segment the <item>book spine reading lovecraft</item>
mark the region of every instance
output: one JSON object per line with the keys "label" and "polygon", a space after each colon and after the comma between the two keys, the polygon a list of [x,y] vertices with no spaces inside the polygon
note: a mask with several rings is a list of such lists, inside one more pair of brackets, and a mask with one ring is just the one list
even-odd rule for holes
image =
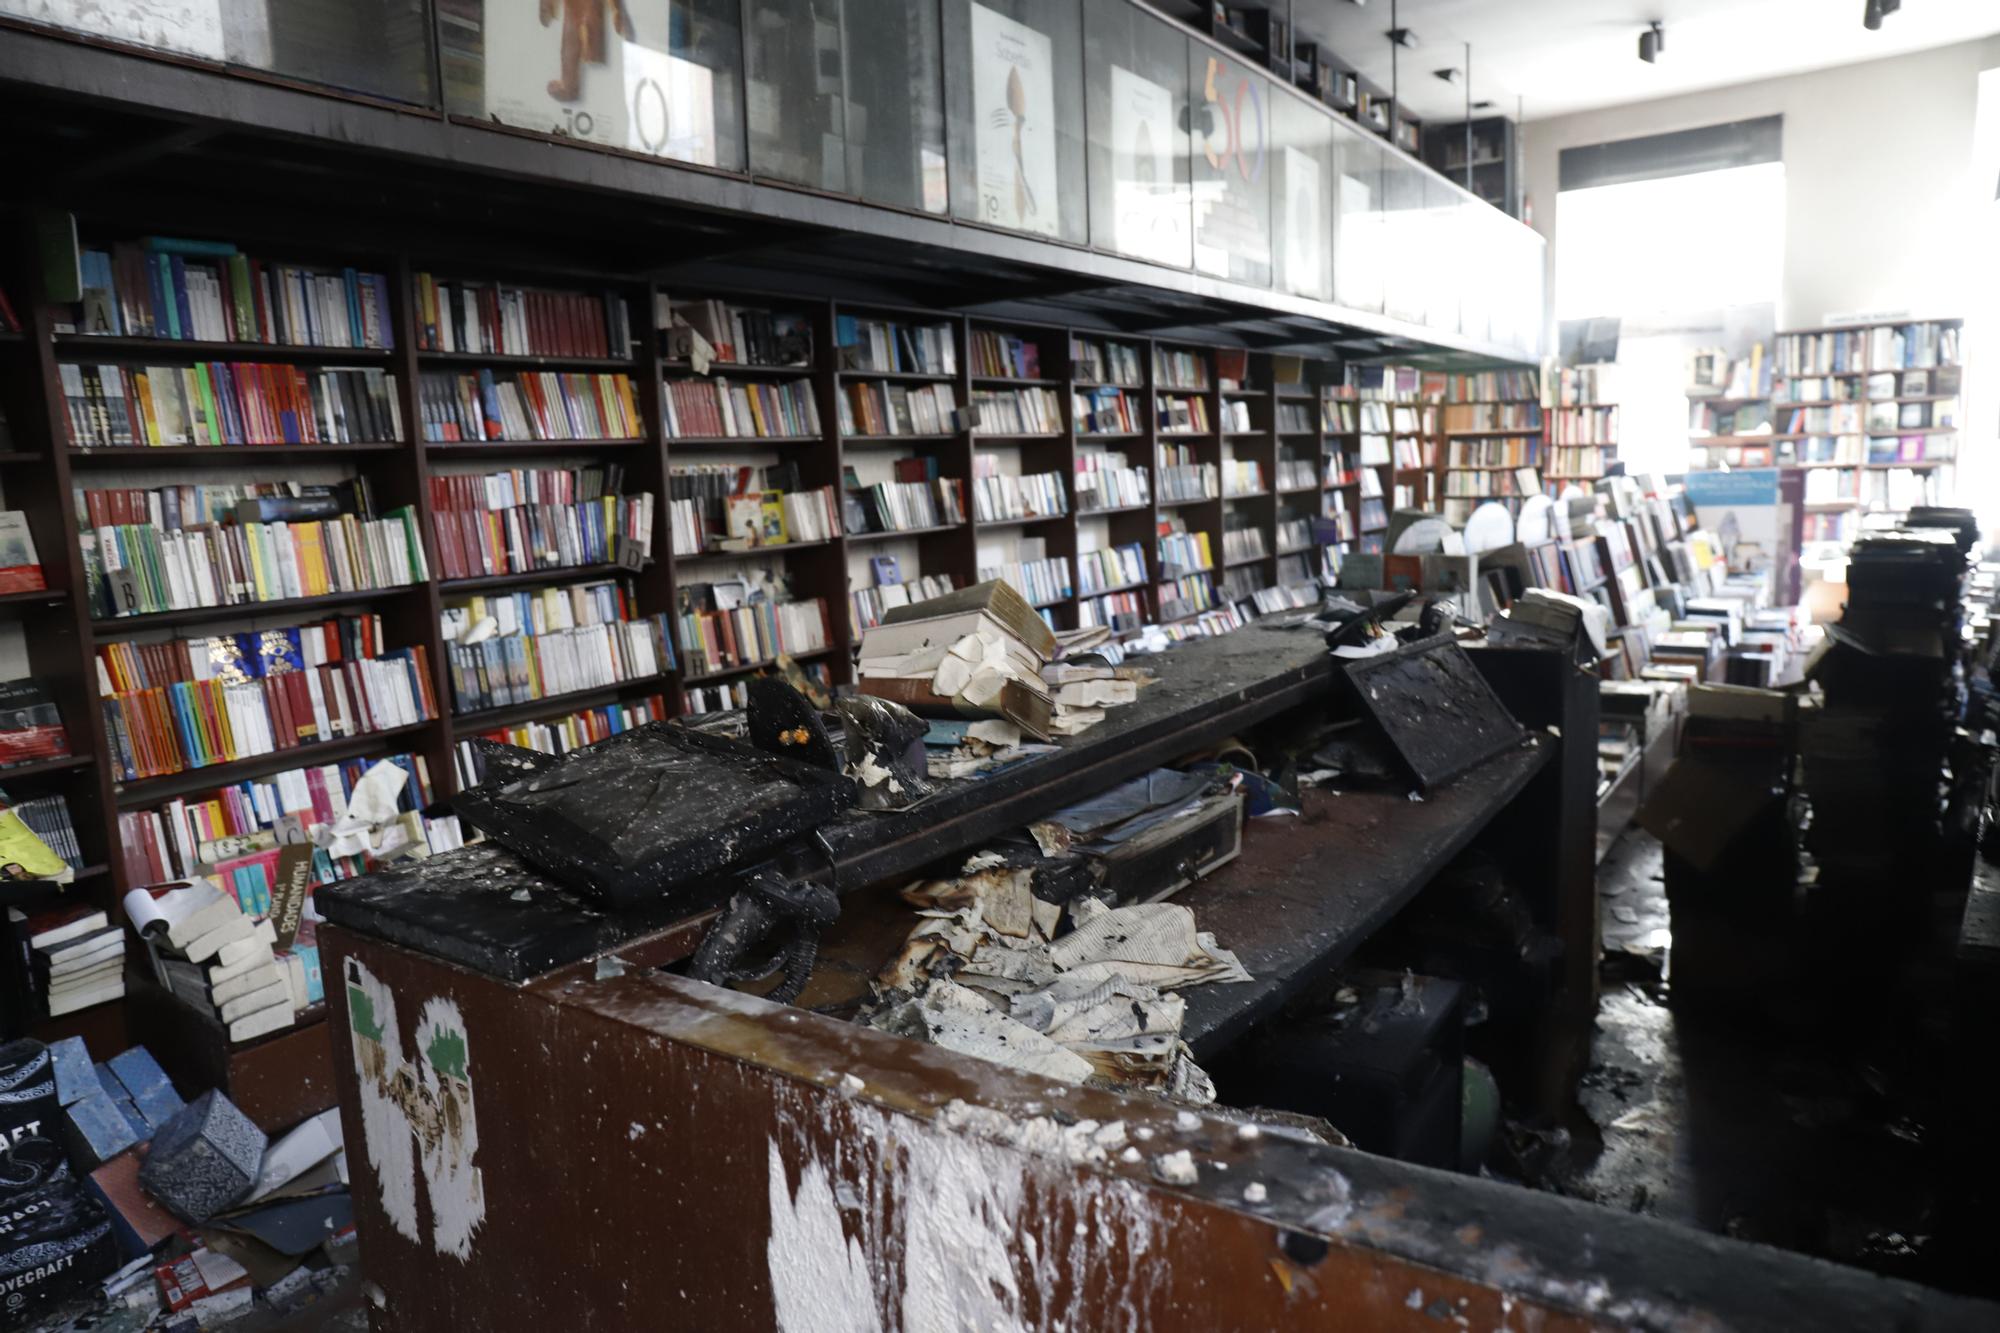
{"label": "book spine reading lovecraft", "polygon": [[131,645],[109,645],[99,651],[98,665],[104,717],[115,769],[122,781],[134,781],[327,741],[414,725],[437,715],[425,647],[395,649],[373,658],[345,659],[238,678],[234,675],[189,679],[180,663],[158,659],[132,676],[136,654],[115,655],[108,650]]}
{"label": "book spine reading lovecraft", "polygon": [[[281,843],[302,841],[315,826],[333,823],[345,812],[355,784],[379,759],[357,758],[295,769],[165,801],[155,807],[126,811],[119,815],[119,846],[128,884],[154,884],[189,878],[204,867],[234,857],[276,849]],[[399,810],[412,814],[432,804],[433,794],[425,761],[420,755],[396,754],[386,757],[409,775],[396,803]],[[329,883],[368,872],[366,855],[332,856],[323,848],[313,849],[314,883]]]}
{"label": "book spine reading lovecraft", "polygon": [[87,490],[76,494],[83,557],[93,611],[104,618],[376,590],[426,581],[429,576],[415,510],[407,505],[376,519],[364,477],[335,487],[284,483]]}
{"label": "book spine reading lovecraft", "polygon": [[976,457],[973,485],[974,514],[977,520],[984,521],[1060,516],[1068,511],[1061,473],[1051,472],[1024,476],[1005,476],[997,474],[997,459],[989,454]]}
{"label": "book spine reading lovecraft", "polygon": [[445,578],[454,579],[580,567],[617,562],[628,546],[636,547],[641,560],[650,556],[654,496],[649,492],[621,495],[622,467],[612,466],[576,469],[514,469],[478,475],[442,476],[430,478],[434,533]]}
{"label": "book spine reading lovecraft", "polygon": [[393,374],[385,370],[229,362],[200,362],[185,367],[63,363],[60,368],[71,445],[79,448],[325,445],[399,442],[403,433]]}
{"label": "book spine reading lovecraft", "polygon": [[1150,504],[1150,476],[1145,468],[1132,466],[1124,452],[1101,451],[1079,452],[1076,461],[1075,487],[1078,513],[1085,513],[1095,510],[1126,508]]}
{"label": "book spine reading lovecraft", "polygon": [[646,432],[630,377],[622,373],[497,373],[485,368],[473,373],[455,374],[427,372],[419,378],[423,439],[430,443],[496,441],[629,440],[642,438]]}
{"label": "book spine reading lovecraft", "polygon": [[[551,754],[560,755],[645,724],[669,719],[672,714],[664,695],[651,695],[637,700],[581,710],[559,718],[534,720],[479,733],[479,738]],[[485,762],[468,738],[460,740],[455,747],[455,762],[460,788],[475,785],[485,778]]]}
{"label": "book spine reading lovecraft", "polygon": [[812,384],[804,379],[775,384],[725,380],[677,379],[667,381],[662,399],[666,433],[669,439],[736,438],[815,438],[822,430]]}
{"label": "book spine reading lovecraft", "polygon": [[427,351],[468,354],[586,358],[626,358],[632,355],[630,314],[625,299],[612,291],[599,294],[436,279],[430,272],[416,275],[417,345]]}
{"label": "book spine reading lovecraft", "polygon": [[236,253],[233,246],[148,237],[144,242],[81,251],[82,300],[75,331],[83,334],[336,348],[391,349],[394,345],[387,277],[351,268],[311,267],[270,263]]}
{"label": "book spine reading lovecraft", "polygon": [[957,349],[950,324],[906,325],[890,321],[843,315],[836,317],[835,334],[841,369],[848,371],[915,374],[952,375],[957,373]]}
{"label": "book spine reading lovecraft", "polygon": [[680,633],[687,657],[686,674],[694,676],[773,660],[781,654],[796,655],[820,651],[830,646],[832,633],[825,603],[820,599],[781,602],[759,599],[732,609],[693,609],[680,616]]}

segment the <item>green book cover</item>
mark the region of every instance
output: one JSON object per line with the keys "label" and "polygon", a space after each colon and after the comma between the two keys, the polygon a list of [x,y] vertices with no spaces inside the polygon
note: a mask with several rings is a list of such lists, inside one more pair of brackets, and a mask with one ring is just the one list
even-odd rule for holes
{"label": "green book cover", "polygon": [[255,302],[252,294],[249,262],[245,256],[236,253],[227,260],[227,264],[234,304],[237,341],[266,341],[257,321]]}
{"label": "green book cover", "polygon": [[179,317],[178,304],[175,298],[176,287],[170,259],[164,254],[154,256],[153,261],[158,270],[168,337],[175,339],[181,339],[187,336],[182,330]]}
{"label": "green book cover", "polygon": [[198,386],[204,412],[209,426],[210,444],[221,445],[227,441],[222,415],[218,412],[211,372],[211,363],[202,362],[194,366],[194,376]]}

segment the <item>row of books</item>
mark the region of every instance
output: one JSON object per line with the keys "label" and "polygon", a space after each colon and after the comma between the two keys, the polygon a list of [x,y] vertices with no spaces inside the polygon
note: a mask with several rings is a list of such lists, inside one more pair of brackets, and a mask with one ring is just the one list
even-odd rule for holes
{"label": "row of books", "polygon": [[612,620],[540,632],[520,632],[482,637],[473,632],[445,645],[457,712],[464,714],[630,682],[654,680],[674,668],[675,659],[666,616]]}
{"label": "row of books", "polygon": [[1171,531],[1160,534],[1158,541],[1158,553],[1162,570],[1169,578],[1178,577],[1186,571],[1205,571],[1214,569],[1215,565],[1208,531]]}
{"label": "row of books", "polygon": [[426,271],[416,275],[419,348],[429,351],[466,354],[576,358],[628,358],[633,348],[629,308],[624,298],[611,290],[598,294],[491,283],[441,280]]}
{"label": "row of books", "polygon": [[1149,474],[1145,468],[1132,466],[1124,452],[1100,451],[1078,452],[1076,460],[1075,489],[1078,513],[1148,504],[1151,498]]}
{"label": "row of books", "polygon": [[80,252],[81,300],[74,329],[81,334],[316,347],[389,349],[394,345],[387,278],[379,273],[279,264],[249,259],[229,244],[157,237]]}
{"label": "row of books", "polygon": [[1061,516],[1067,512],[1067,499],[1061,473],[1052,472],[1019,476],[1003,476],[987,469],[995,460],[989,455],[981,455],[972,485],[975,519],[984,521]]}
{"label": "row of books", "polygon": [[1540,393],[1539,376],[1535,370],[1518,369],[1514,370],[1493,370],[1452,374],[1447,377],[1446,395],[1461,404],[1477,401],[1492,402],[1498,400],[1539,400]]}
{"label": "row of books", "polygon": [[1542,412],[1538,403],[1449,403],[1444,406],[1442,423],[1445,433],[1515,430],[1539,432],[1542,426]]}
{"label": "row of books", "polygon": [[1224,496],[1241,496],[1262,494],[1267,490],[1263,469],[1259,461],[1231,458],[1224,458],[1219,469]]}
{"label": "row of books", "polygon": [[485,369],[466,374],[427,372],[419,380],[423,439],[431,444],[494,440],[623,440],[644,438],[646,431],[629,376],[623,373],[500,373]]}
{"label": "row of books", "polygon": [[1147,615],[1143,594],[1137,589],[1084,598],[1078,605],[1078,618],[1080,627],[1103,627],[1113,629],[1121,633],[1137,629],[1145,622]]}
{"label": "row of books", "polygon": [[219,678],[171,681],[105,696],[102,704],[116,772],[125,781],[155,777],[325,741],[413,725],[437,715],[425,649],[420,645],[391,651],[377,658],[346,661],[232,682]]}
{"label": "row of books", "polygon": [[614,466],[584,469],[515,469],[480,475],[431,477],[432,531],[445,579],[528,573],[644,559],[650,556],[654,500],[652,493],[618,494],[622,470]]}
{"label": "row of books", "polygon": [[832,643],[832,629],[823,599],[776,601],[759,596],[732,608],[690,609],[679,617],[679,628],[686,661],[685,673],[692,676],[770,661],[782,654],[794,656],[823,650]]}
{"label": "row of books", "polygon": [[[118,823],[118,842],[127,884],[145,885],[189,878],[204,868],[235,855],[278,847],[279,843],[305,841],[312,828],[337,822],[345,813],[356,782],[381,759],[355,758],[290,770],[168,800],[155,807],[121,812]],[[427,808],[435,797],[423,756],[399,753],[385,759],[405,771],[405,784],[396,796],[396,808],[408,814]],[[335,856],[316,846],[313,855],[313,882],[321,885],[367,872],[365,855]]]}
{"label": "row of books", "polygon": [[1250,599],[1256,615],[1269,615],[1284,611],[1316,607],[1320,604],[1320,593],[1316,584],[1308,581],[1282,582],[1256,591]]}
{"label": "row of books", "polygon": [[683,346],[682,327],[697,333],[707,342],[710,356],[719,363],[776,367],[812,365],[813,339],[810,319],[800,314],[739,305],[715,299],[671,300],[667,346],[669,356],[690,360],[692,345]]}
{"label": "row of books", "polygon": [[1525,466],[1517,469],[1486,469],[1470,471],[1448,471],[1445,475],[1444,495],[1457,498],[1493,498],[1539,494],[1541,490],[1536,468]]}
{"label": "row of books", "polygon": [[1280,555],[1289,555],[1309,547],[1314,543],[1312,520],[1303,516],[1280,519],[1277,530],[1277,550]]}
{"label": "row of books", "polygon": [[80,448],[348,444],[397,442],[402,431],[393,375],[381,369],[318,368],[276,364],[201,362],[185,367],[150,367],[65,363],[60,368],[71,445]]}
{"label": "row of books", "polygon": [[908,531],[963,523],[965,519],[964,484],[960,479],[939,477],[923,481],[891,481],[863,487],[855,493],[861,504],[870,532]]}
{"label": "row of books", "polygon": [[[1327,489],[1360,484],[1363,477],[1358,452],[1335,451],[1329,453],[1324,460],[1323,484]],[[1379,486],[1379,477],[1375,483]]]}
{"label": "row of books", "polygon": [[1162,461],[1158,470],[1161,501],[1182,501],[1218,498],[1222,494],[1218,470],[1215,464],[1174,461],[1167,456],[1174,446],[1161,446]]}
{"label": "row of books", "polygon": [[1548,422],[1548,437],[1551,443],[1559,446],[1589,444],[1616,446],[1618,436],[1618,408],[1615,404],[1598,406],[1570,408],[1557,412]]}
{"label": "row of books", "polygon": [[957,348],[951,324],[912,325],[887,320],[840,315],[835,319],[835,337],[842,371],[950,375],[957,374]]}
{"label": "row of books", "polygon": [[[873,586],[850,591],[850,608],[853,631],[856,637],[863,631],[881,623],[883,615],[889,610],[915,602],[926,601],[953,591],[957,585],[951,576],[923,574],[905,583],[893,557],[878,557],[878,582]],[[890,581],[882,581],[879,575],[884,571],[894,574]],[[879,566],[880,561],[887,561],[886,566]]]}
{"label": "row of books", "polygon": [[1813,333],[1782,334],[1776,339],[1775,360],[1778,373],[1788,376],[1859,373],[1916,368],[1953,367],[1959,365],[1959,328],[1954,324],[1925,322]]}
{"label": "row of books", "polygon": [[1315,460],[1309,457],[1286,455],[1278,460],[1276,477],[1278,488],[1286,490],[1307,490],[1316,488],[1320,483]]}
{"label": "row of books", "polygon": [[1144,375],[1139,349],[1136,345],[1107,340],[1103,341],[1072,335],[1070,344],[1071,372],[1074,379],[1096,383],[1136,387],[1143,385]]}
{"label": "row of books", "polygon": [[1448,451],[1448,467],[1492,468],[1497,467],[1519,467],[1538,463],[1540,452],[1540,440],[1502,437],[1493,439],[1473,440],[1462,439],[1450,441]]}
{"label": "row of books", "polygon": [[720,378],[667,380],[662,398],[667,438],[814,438],[822,432],[812,383],[804,379],[775,383],[741,382]]}
{"label": "row of books", "polygon": [[1078,554],[1077,565],[1080,592],[1088,595],[1143,585],[1148,578],[1143,544],[1134,542],[1114,547],[1096,549]]}
{"label": "row of books", "polygon": [[1072,391],[1072,414],[1078,436],[1135,434],[1144,430],[1143,410],[1137,397],[1118,387],[1104,386],[1092,389],[1080,389]]}
{"label": "row of books", "polygon": [[1160,387],[1204,392],[1209,386],[1209,368],[1207,355],[1198,352],[1155,347],[1155,382]]}
{"label": "row of books", "polygon": [[1312,408],[1305,403],[1280,401],[1275,406],[1275,424],[1279,433],[1304,435],[1317,433]]}
{"label": "row of books", "polygon": [[1792,378],[1786,381],[1777,401],[1816,403],[1934,397],[1955,397],[1960,391],[1962,379],[1961,369],[1954,367],[1870,373],[1865,378],[1835,375]]}
{"label": "row of books", "polygon": [[1363,534],[1385,530],[1387,526],[1387,511],[1383,497],[1362,495],[1358,517],[1358,531]]}
{"label": "row of books", "polygon": [[1031,603],[1039,607],[1069,598],[1073,591],[1069,562],[1064,556],[1019,560],[983,566],[978,571],[978,582],[998,579],[1009,583]]}
{"label": "row of books", "polygon": [[[745,709],[749,702],[749,675],[738,679],[710,684],[685,686],[683,693],[687,714],[696,715]],[[831,691],[830,675],[824,663],[800,663],[798,669],[821,690]]]}
{"label": "row of books", "polygon": [[991,330],[973,329],[970,335],[969,351],[972,375],[995,378],[1037,379],[1042,377],[1039,346],[1032,340]]}
{"label": "row of books", "polygon": [[[1383,404],[1376,402],[1365,404],[1352,400],[1327,398],[1321,400],[1321,427],[1324,432],[1350,434],[1360,431],[1363,408],[1383,409]],[[1377,429],[1386,429],[1386,417]]]}
{"label": "row of books", "polygon": [[1604,363],[1559,369],[1554,399],[1557,408],[1610,404],[1614,403],[1615,363]]}
{"label": "row of books", "polygon": [[1355,513],[1347,508],[1344,496],[1337,492],[1328,494],[1323,514],[1324,519],[1332,523],[1335,539],[1344,543],[1353,542],[1359,533]]}
{"label": "row of books", "polygon": [[1210,576],[1205,573],[1195,573],[1172,578],[1161,583],[1158,589],[1160,601],[1160,618],[1162,622],[1186,618],[1217,606],[1219,601]]}
{"label": "row of books", "polygon": [[1261,559],[1269,555],[1262,527],[1250,524],[1238,524],[1224,527],[1222,541],[1225,562],[1232,563]]}
{"label": "row of books", "polygon": [[1897,402],[1893,400],[1843,403],[1832,406],[1792,408],[1773,424],[1784,434],[1838,434],[1883,433],[1953,427],[1957,413],[1957,399],[1938,402]]}
{"label": "row of books", "polygon": [[47,794],[9,805],[6,793],[0,791],[0,809],[9,809],[51,851],[62,860],[72,873],[85,869],[85,863],[66,798],[60,793]]}
{"label": "row of books", "polygon": [[1206,434],[1212,432],[1213,427],[1206,399],[1169,394],[1155,395],[1157,430],[1163,434]]}
{"label": "row of books", "polygon": [[1017,388],[1000,390],[973,390],[971,408],[974,435],[1029,435],[1060,434],[1065,428],[1059,397],[1054,390],[1046,388]]}
{"label": "row of books", "polygon": [[839,428],[844,436],[942,435],[955,433],[959,425],[954,388],[947,384],[911,386],[881,381],[850,381],[843,384],[839,400]]}
{"label": "row of books", "polygon": [[559,718],[532,720],[480,733],[478,737],[461,739],[454,747],[454,761],[459,787],[465,788],[485,780],[485,759],[471,740],[482,739],[559,756],[650,722],[668,720],[673,716],[664,695],[656,694],[633,700],[580,710]]}
{"label": "row of books", "polygon": [[1226,432],[1243,433],[1252,432],[1254,428],[1249,401],[1242,399],[1225,397],[1220,403],[1220,418],[1221,428]]}
{"label": "row of books", "polygon": [[350,660],[366,660],[386,651],[381,616],[372,614],[333,618],[308,624],[233,633],[173,638],[155,642],[119,641],[97,645],[96,666],[100,695],[124,692],[180,681],[218,679],[230,684]]}
{"label": "row of books", "polygon": [[81,541],[90,603],[99,619],[232,606],[339,593],[356,593],[409,585],[429,579],[414,509],[406,506],[376,520],[350,515],[323,521],[203,525],[179,531],[161,531],[157,526],[109,525],[93,529]]}

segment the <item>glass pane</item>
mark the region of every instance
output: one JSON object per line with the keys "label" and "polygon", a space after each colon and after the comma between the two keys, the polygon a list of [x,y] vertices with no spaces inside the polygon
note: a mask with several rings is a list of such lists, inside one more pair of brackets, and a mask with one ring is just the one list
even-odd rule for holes
{"label": "glass pane", "polygon": [[944,0],[951,194],[954,215],[1014,230],[1083,243],[1087,233],[1084,179],[1082,40],[1079,0]]}
{"label": "glass pane", "polygon": [[845,0],[846,104],[848,190],[874,202],[939,213],[947,208],[947,190],[940,30],[937,0]]}
{"label": "glass pane", "polygon": [[745,12],[745,87],[749,164],[751,172],[843,193],[848,191],[842,84],[841,0],[749,0]]}
{"label": "glass pane", "polygon": [[1428,311],[1429,281],[1426,268],[1425,172],[1404,156],[1384,149],[1384,233],[1385,309],[1388,314],[1415,323],[1423,323]]}
{"label": "glass pane", "polygon": [[1090,240],[1100,248],[1185,269],[1192,266],[1192,194],[1188,179],[1188,137],[1186,129],[1188,42],[1184,33],[1150,16],[1127,0],[1086,0],[1085,35],[1089,138]]}
{"label": "glass pane", "polygon": [[1316,299],[1330,299],[1332,284],[1333,227],[1332,218],[1333,155],[1332,118],[1274,87],[1270,92],[1274,114],[1273,194],[1276,217],[1277,286],[1283,291]]}
{"label": "glass pane", "polygon": [[1418,252],[1426,260],[1418,266],[1427,280],[1425,324],[1437,332],[1456,333],[1459,327],[1459,289],[1465,269],[1464,220],[1461,203],[1470,202],[1434,174],[1425,171],[1425,237]]}
{"label": "glass pane", "polygon": [[644,6],[621,0],[437,0],[447,112],[677,160],[741,171],[745,162],[739,9],[736,0],[690,0],[686,3]]}
{"label": "glass pane", "polygon": [[1,13],[164,52],[226,62],[335,88],[422,105],[435,105],[428,8],[423,0],[259,0],[178,0],[172,4],[121,0],[115,3],[56,3],[51,0],[0,0]]}
{"label": "glass pane", "polygon": [[1202,44],[1190,43],[1192,177],[1195,202],[1194,247],[1196,269],[1251,285],[1269,287],[1272,276],[1269,149],[1271,143],[1269,89],[1260,73]]}
{"label": "glass pane", "polygon": [[1334,125],[1337,184],[1334,204],[1338,215],[1334,230],[1335,250],[1335,301],[1358,311],[1380,312],[1383,308],[1386,259],[1383,250],[1383,147],[1371,137],[1336,118]]}

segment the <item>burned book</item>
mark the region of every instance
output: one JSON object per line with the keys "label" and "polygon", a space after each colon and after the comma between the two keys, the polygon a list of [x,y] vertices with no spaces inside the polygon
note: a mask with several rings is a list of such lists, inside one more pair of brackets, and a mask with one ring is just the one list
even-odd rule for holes
{"label": "burned book", "polygon": [[1388,653],[1342,664],[1352,701],[1380,729],[1420,787],[1426,791],[1443,784],[1522,742],[1525,733],[1455,640],[1442,636]]}
{"label": "burned book", "polygon": [[725,869],[749,864],[800,838],[855,804],[854,784],[835,772],[657,721],[559,757],[541,756],[531,771],[468,789],[453,801],[458,816],[570,889],[619,905],[652,902]]}
{"label": "burned book", "polygon": [[1119,903],[1161,900],[1234,859],[1240,850],[1243,813],[1242,795],[1217,782],[1214,773],[1188,773],[1160,768],[1056,813],[1045,822],[1067,832],[1069,849],[1096,863],[1101,890]]}

